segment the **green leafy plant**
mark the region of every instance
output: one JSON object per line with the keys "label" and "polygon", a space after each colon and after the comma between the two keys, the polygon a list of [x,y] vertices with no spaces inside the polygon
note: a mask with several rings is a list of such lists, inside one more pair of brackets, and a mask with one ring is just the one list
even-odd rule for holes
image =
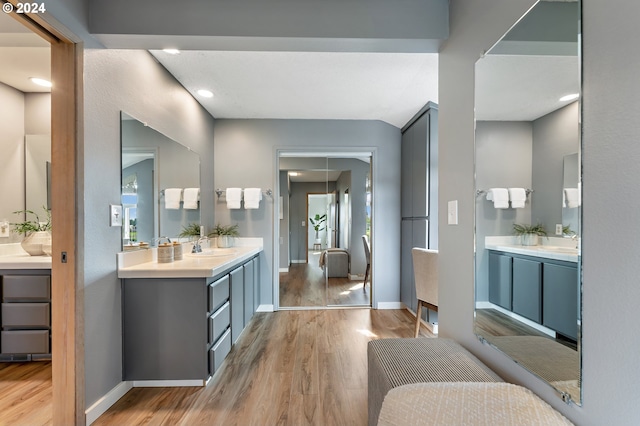
{"label": "green leafy plant", "polygon": [[315,231],[315,235],[316,239],[319,238],[319,232],[327,228],[322,225],[326,222],[326,214],[322,215],[316,214],[315,217],[309,219],[310,222]]}
{"label": "green leafy plant", "polygon": [[238,224],[232,225],[228,225],[224,226],[219,224],[216,224],[213,230],[208,236],[226,236],[239,237]]}
{"label": "green leafy plant", "polygon": [[182,231],[179,235],[179,237],[199,237],[200,235],[200,224],[196,223],[190,223],[189,225],[185,226],[182,227]]}
{"label": "green leafy plant", "polygon": [[566,236],[572,236],[576,235],[576,232],[572,230],[571,229],[569,225],[565,225],[567,226],[563,226],[562,230],[562,234]]}
{"label": "green leafy plant", "polygon": [[548,235],[546,230],[543,225],[539,223],[535,225],[517,224],[514,223],[513,228],[513,234],[517,236],[529,234],[532,234],[545,237]]}
{"label": "green leafy plant", "polygon": [[26,220],[22,222],[12,223],[14,227],[14,231],[19,234],[28,235],[34,232],[47,231],[51,231],[51,211],[43,206],[46,216],[46,221],[40,221],[40,217],[34,212],[31,210],[21,210],[13,212],[15,214],[24,214],[26,218],[29,214],[35,216],[35,220]]}

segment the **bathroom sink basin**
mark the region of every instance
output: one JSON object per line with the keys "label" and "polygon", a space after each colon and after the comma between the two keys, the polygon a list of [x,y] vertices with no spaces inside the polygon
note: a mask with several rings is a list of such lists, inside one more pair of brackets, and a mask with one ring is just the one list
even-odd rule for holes
{"label": "bathroom sink basin", "polygon": [[205,249],[201,252],[195,253],[188,253],[188,255],[196,257],[216,257],[229,256],[233,255],[237,253],[237,249],[227,248],[212,248],[210,249]]}

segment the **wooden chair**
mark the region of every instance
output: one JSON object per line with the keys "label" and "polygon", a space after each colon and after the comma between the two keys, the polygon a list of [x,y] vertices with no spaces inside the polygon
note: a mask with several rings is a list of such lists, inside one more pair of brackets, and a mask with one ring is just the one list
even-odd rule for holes
{"label": "wooden chair", "polygon": [[362,235],[362,239],[364,247],[366,262],[366,267],[364,280],[363,285],[363,289],[366,288],[366,284],[369,277],[370,270],[371,264],[371,258],[369,242],[367,235]]}
{"label": "wooden chair", "polygon": [[[414,273],[414,278],[416,290],[416,294],[418,301],[417,306],[415,332],[415,337],[418,337],[421,317],[421,309],[423,305],[429,309],[438,312],[438,267],[437,263],[438,251],[420,248],[412,248],[412,254]],[[427,310],[427,320],[429,315]]]}

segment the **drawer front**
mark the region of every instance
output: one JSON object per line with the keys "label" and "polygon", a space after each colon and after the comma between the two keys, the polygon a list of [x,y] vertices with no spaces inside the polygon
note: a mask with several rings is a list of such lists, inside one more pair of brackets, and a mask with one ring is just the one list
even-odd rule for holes
{"label": "drawer front", "polygon": [[50,300],[51,296],[50,283],[50,276],[46,275],[5,275],[2,280],[3,284],[3,301],[16,300],[23,300],[27,301],[34,300]]}
{"label": "drawer front", "polygon": [[217,311],[209,318],[209,344],[216,342],[224,333],[230,325],[230,305],[228,301]]}
{"label": "drawer front", "polygon": [[208,312],[214,312],[224,304],[229,298],[229,285],[230,281],[228,274],[221,278],[208,286]]}
{"label": "drawer front", "polygon": [[20,328],[48,328],[50,325],[50,303],[2,303],[2,327],[6,329],[7,327]]}
{"label": "drawer front", "polygon": [[18,331],[2,331],[0,341],[0,351],[3,353],[25,354],[50,353],[49,336],[49,330],[20,330]]}
{"label": "drawer front", "polygon": [[209,351],[209,362],[210,374],[213,375],[220,367],[225,358],[231,350],[231,332],[229,328],[224,335],[220,339]]}

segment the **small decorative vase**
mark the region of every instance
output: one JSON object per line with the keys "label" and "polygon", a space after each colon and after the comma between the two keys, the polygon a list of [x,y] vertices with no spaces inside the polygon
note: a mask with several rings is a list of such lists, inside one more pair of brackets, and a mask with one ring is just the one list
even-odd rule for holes
{"label": "small decorative vase", "polygon": [[224,235],[219,235],[217,238],[217,247],[222,248],[228,248],[233,246],[233,238],[232,236]]}
{"label": "small decorative vase", "polygon": [[538,241],[539,237],[537,234],[522,234],[521,239],[521,244],[524,246],[534,246],[538,245]]}
{"label": "small decorative vase", "polygon": [[45,254],[43,246],[51,247],[51,234],[47,231],[39,231],[31,233],[25,237],[21,243],[22,248],[31,256],[40,256]]}

